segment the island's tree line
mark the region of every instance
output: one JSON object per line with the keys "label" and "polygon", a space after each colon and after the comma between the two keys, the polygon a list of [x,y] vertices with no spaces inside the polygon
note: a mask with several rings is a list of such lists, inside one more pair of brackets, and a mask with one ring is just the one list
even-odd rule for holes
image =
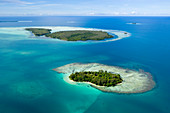
{"label": "island's tree line", "polygon": [[112,38],[114,37],[106,32],[102,31],[85,30],[81,30],[67,31],[62,31],[51,33],[51,29],[37,28],[26,28],[26,30],[30,31],[36,36],[44,36],[48,37],[55,38],[63,40],[72,41],[79,41],[94,40],[102,40],[110,38]]}
{"label": "island's tree line", "polygon": [[68,77],[72,80],[78,82],[89,82],[93,83],[97,85],[104,86],[114,86],[123,81],[119,74],[113,74],[113,73],[101,70],[100,70],[97,72],[90,71],[78,72],[73,73]]}
{"label": "island's tree line", "polygon": [[75,41],[82,40],[80,41],[93,40],[103,40],[107,38],[113,38],[113,36],[108,34],[107,32],[99,31],[82,30],[76,30],[74,31],[64,31],[56,32],[49,34],[45,35],[48,37],[55,38],[63,40],[71,41]]}

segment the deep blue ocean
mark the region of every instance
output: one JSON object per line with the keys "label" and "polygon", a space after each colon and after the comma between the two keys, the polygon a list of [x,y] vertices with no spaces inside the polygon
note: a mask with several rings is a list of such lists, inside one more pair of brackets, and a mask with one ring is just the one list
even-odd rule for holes
{"label": "deep blue ocean", "polygon": [[[0,113],[107,113],[170,113],[170,17],[93,17],[66,17],[0,17]],[[103,92],[91,87],[79,85],[70,85],[63,80],[62,74],[53,71],[54,68],[76,62],[87,63],[94,62],[109,65],[118,66],[135,70],[143,69],[144,70],[151,73],[156,83],[155,88],[148,92],[136,94],[125,94],[109,93]],[[100,43],[89,43],[73,42],[59,41],[51,39],[40,39],[30,38],[28,34],[22,31],[11,30],[10,27],[28,27],[30,26],[63,26],[78,27],[93,28],[113,30],[120,30],[130,32],[131,36],[117,41]],[[139,25],[127,24],[132,22],[140,23]],[[5,27],[7,29],[1,29]]]}

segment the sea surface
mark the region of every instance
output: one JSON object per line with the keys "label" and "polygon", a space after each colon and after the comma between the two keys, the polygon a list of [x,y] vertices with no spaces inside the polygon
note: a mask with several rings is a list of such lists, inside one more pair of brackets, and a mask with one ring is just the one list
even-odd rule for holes
{"label": "sea surface", "polygon": [[[0,17],[0,113],[170,113],[170,17],[92,17],[52,17]],[[151,73],[156,83],[155,88],[148,92],[136,94],[126,94],[108,93],[100,91],[87,85],[70,85],[63,80],[63,75],[51,70],[57,67],[75,62],[86,63],[99,63],[137,70],[141,69]],[[79,27],[126,31],[132,34],[131,36],[117,41],[97,43],[92,43],[70,42],[49,39],[30,37],[29,32],[9,28],[11,27],[28,27],[30,26],[58,26]],[[126,24],[129,23],[133,23],[135,22],[141,24]]]}

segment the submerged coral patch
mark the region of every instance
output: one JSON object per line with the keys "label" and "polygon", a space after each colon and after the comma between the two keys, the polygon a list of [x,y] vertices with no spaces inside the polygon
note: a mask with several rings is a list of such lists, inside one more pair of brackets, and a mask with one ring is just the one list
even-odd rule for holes
{"label": "submerged coral patch", "polygon": [[35,98],[39,98],[39,97],[47,95],[51,93],[49,90],[44,87],[43,86],[42,84],[35,82],[21,82],[19,83],[14,84],[11,86],[12,92],[13,90],[14,95],[17,95],[21,97],[28,98],[32,98],[30,99]]}

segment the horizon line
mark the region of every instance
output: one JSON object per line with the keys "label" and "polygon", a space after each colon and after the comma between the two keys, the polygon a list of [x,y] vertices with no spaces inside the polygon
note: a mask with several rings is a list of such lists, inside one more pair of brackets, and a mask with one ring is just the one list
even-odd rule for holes
{"label": "horizon line", "polygon": [[63,16],[70,17],[79,17],[77,16],[81,17],[79,16],[85,17],[89,17],[87,16],[92,17],[96,17],[94,16],[99,17],[170,17],[170,15],[15,15],[17,16],[11,15],[3,15],[5,16],[0,15],[0,17],[47,17],[48,16],[55,17],[59,16],[57,17],[63,17],[61,16],[65,17]]}

